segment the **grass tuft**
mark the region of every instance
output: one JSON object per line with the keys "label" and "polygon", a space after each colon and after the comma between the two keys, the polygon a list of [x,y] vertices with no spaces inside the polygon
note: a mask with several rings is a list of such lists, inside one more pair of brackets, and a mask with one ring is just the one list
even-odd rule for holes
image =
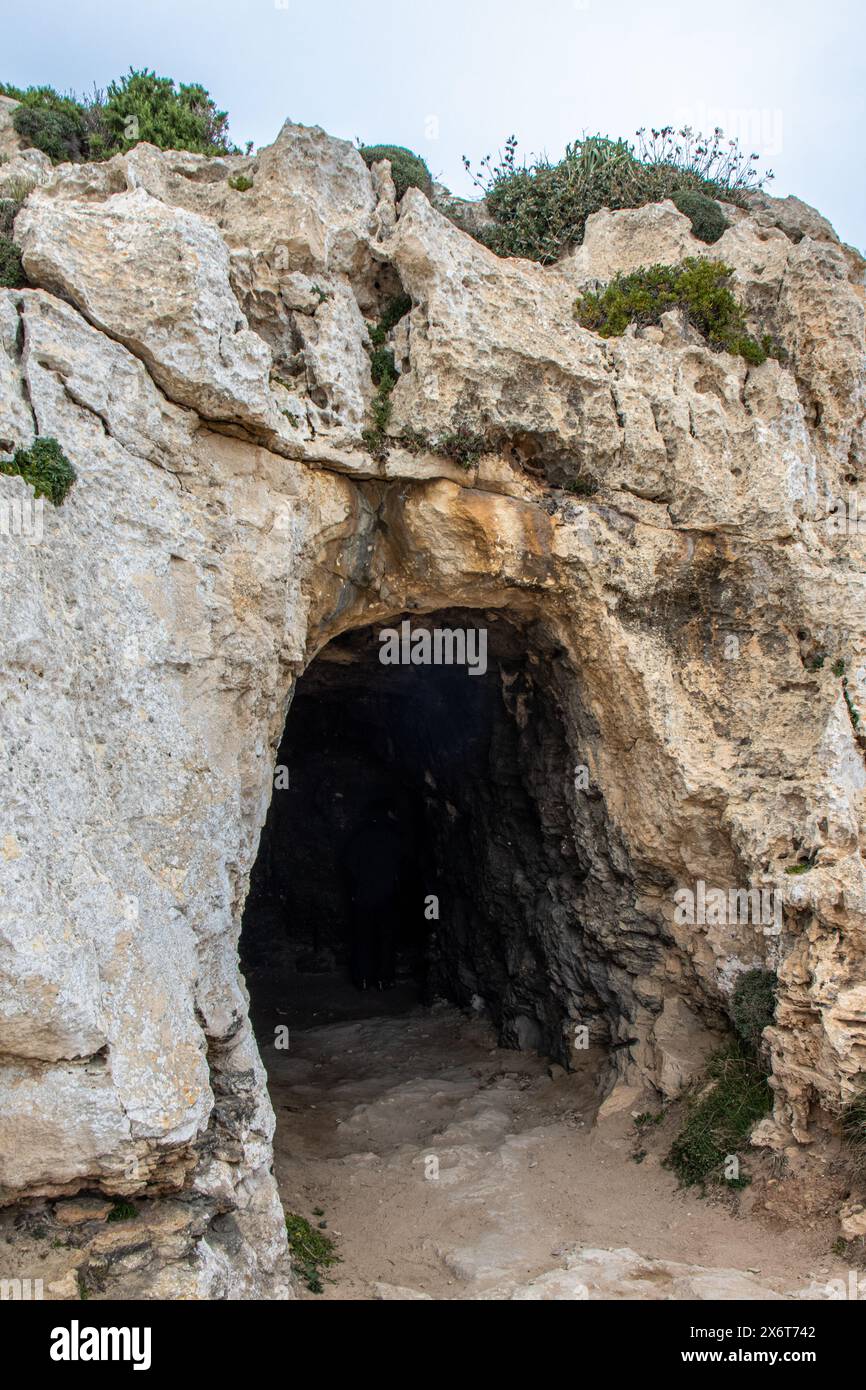
{"label": "grass tuft", "polygon": [[718,1185],[739,1188],[747,1186],[750,1178],[742,1174],[734,1179],[725,1178],[726,1161],[746,1145],[753,1126],[771,1110],[772,1094],[767,1077],[752,1049],[741,1043],[734,1043],[718,1052],[710,1061],[707,1072],[710,1087],[687,1102],[687,1112],[685,1122],[668,1155],[668,1163],[684,1186]]}
{"label": "grass tuft", "polygon": [[109,1222],[123,1222],[133,1220],[138,1218],[139,1214],[137,1207],[132,1203],[123,1201],[116,1201],[106,1219]]}

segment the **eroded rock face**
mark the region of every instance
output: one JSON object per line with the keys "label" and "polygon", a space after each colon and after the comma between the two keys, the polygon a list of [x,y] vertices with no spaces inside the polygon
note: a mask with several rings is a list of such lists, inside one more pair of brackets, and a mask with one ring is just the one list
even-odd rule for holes
{"label": "eroded rock face", "polygon": [[[561,909],[563,934],[592,921],[592,971],[611,1037],[639,1039],[616,1056],[621,1075],[675,1093],[720,1021],[739,972],[757,965],[778,968],[782,992],[770,1043],[777,1108],[765,1142],[814,1141],[861,1086],[866,1065],[866,902],[861,845],[866,767],[836,662],[844,660],[850,704],[866,711],[864,536],[827,521],[866,470],[863,263],[812,210],[763,198],[708,249],[671,204],[592,217],[583,247],[553,268],[494,257],[411,190],[398,206],[386,167],[368,171],[355,150],[317,130],[290,125],[257,157],[210,160],[141,146],[100,166],[63,166],[31,194],[15,225],[32,289],[0,292],[0,450],[55,436],[80,476],[63,508],[45,507],[43,539],[0,537],[3,806],[0,843],[0,1182],[5,1203],[97,1191],[146,1199],[152,1228],[146,1252],[97,1250],[117,1296],[283,1296],[287,1290],[282,1219],[270,1166],[271,1113],[235,956],[240,916],[272,785],[272,762],[296,678],[331,637],[402,613],[456,607],[507,611],[538,635],[538,681],[563,718],[569,764],[535,791],[584,856],[588,873]],[[757,324],[783,341],[791,360],[757,367],[711,351],[676,320],[608,342],[578,327],[571,308],[578,290],[621,269],[698,254],[725,259]],[[764,886],[784,903],[780,934],[744,923],[679,924],[673,894],[700,881],[725,889]],[[389,449],[367,450],[362,437],[373,397],[367,329],[399,293],[413,305],[390,335],[398,369]],[[461,427],[483,438],[485,453],[465,470],[435,442]],[[27,502],[29,487],[0,475],[0,502]],[[573,775],[587,769],[590,799]]]}

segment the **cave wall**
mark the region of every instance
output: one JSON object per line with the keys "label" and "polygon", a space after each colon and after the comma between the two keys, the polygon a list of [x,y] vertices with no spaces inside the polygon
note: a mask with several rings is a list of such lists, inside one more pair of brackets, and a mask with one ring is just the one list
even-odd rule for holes
{"label": "cave wall", "polygon": [[[846,702],[866,709],[862,536],[831,531],[826,516],[864,471],[863,262],[796,199],[732,211],[732,227],[707,249],[670,204],[591,218],[582,248],[555,268],[495,259],[413,189],[398,206],[386,166],[369,171],[351,146],[289,123],[269,150],[215,161],[141,146],[102,165],[44,169],[15,225],[31,287],[0,292],[0,450],[9,451],[39,434],[58,438],[79,476],[63,508],[46,508],[42,541],[2,538],[0,737],[6,773],[0,834],[0,1194],[7,1213],[89,1192],[134,1195],[148,1216],[142,1249],[96,1250],[103,1233],[84,1222],[77,1254],[117,1296],[283,1297],[288,1291],[281,1212],[271,1171],[272,1116],[236,961],[241,917],[294,682],[333,637],[401,615],[456,607],[500,611],[537,635],[536,717],[521,733],[518,761],[540,811],[541,846],[501,910],[531,933],[531,959],[514,962],[513,991],[553,966],[539,939],[563,939],[578,916],[585,947],[552,986],[567,1014],[577,988],[611,1031],[628,1029],[637,1077],[671,1092],[683,1059],[722,1015],[738,972],[758,963],[778,966],[782,993],[769,1041],[777,1106],[764,1143],[819,1140],[863,1082],[866,1041],[862,743]],[[790,347],[790,361],[754,367],[708,349],[678,319],[607,343],[575,325],[573,296],[595,276],[694,254],[725,257],[747,306]],[[672,891],[701,879],[711,885],[771,885],[785,904],[782,936],[731,926],[677,925]],[[361,439],[373,396],[367,326],[398,286],[413,305],[391,336],[400,368],[389,446],[370,454]],[[405,442],[410,427],[434,436],[466,421],[486,435],[486,451],[468,466]],[[588,767],[588,795],[570,783],[546,703],[557,708],[570,765]],[[500,880],[502,845],[477,829],[484,872]],[[31,491],[18,477],[0,476],[1,498],[28,503]],[[591,474],[596,492],[583,498],[558,485]],[[243,196],[227,186],[237,171],[254,179]],[[787,875],[806,853],[814,867]]]}

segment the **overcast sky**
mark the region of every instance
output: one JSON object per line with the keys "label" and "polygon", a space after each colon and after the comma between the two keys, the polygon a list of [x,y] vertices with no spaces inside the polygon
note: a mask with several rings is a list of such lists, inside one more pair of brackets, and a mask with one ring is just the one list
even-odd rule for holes
{"label": "overcast sky", "polygon": [[866,186],[863,151],[866,123],[866,7],[863,0],[717,0],[717,4],[616,0],[371,0],[104,0],[1,0],[0,80],[24,86],[43,82],[80,91],[103,85],[133,64],[185,81],[200,81],[229,113],[235,142],[270,143],[286,116],[350,139],[407,145],[425,156],[433,173],[456,192],[471,192],[460,158],[497,152],[511,132],[519,137],[521,150],[559,156],[568,140],[585,133],[631,136],[639,126],[688,123],[701,130],[719,124],[757,152],[777,176],[769,190],[780,196],[794,192],[829,216],[842,238],[866,251]]}

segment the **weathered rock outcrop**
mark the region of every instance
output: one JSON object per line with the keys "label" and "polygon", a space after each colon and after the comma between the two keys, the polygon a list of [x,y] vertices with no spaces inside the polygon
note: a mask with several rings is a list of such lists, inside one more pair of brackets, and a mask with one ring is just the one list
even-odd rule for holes
{"label": "weathered rock outcrop", "polygon": [[[0,292],[0,451],[55,436],[80,475],[64,506],[45,509],[42,543],[0,537],[0,737],[5,770],[0,846],[0,1182],[6,1204],[91,1191],[144,1198],[153,1220],[147,1249],[111,1253],[112,1288],[136,1296],[284,1296],[285,1240],[270,1162],[271,1113],[236,959],[240,916],[272,785],[272,760],[297,676],[331,637],[404,612],[460,607],[510,611],[557,652],[556,699],[570,743],[559,794],[589,863],[573,912],[589,925],[609,1037],[636,1037],[634,1071],[668,1093],[679,1086],[702,1029],[717,1027],[739,971],[769,963],[783,983],[771,1044],[776,1111],[762,1138],[776,1145],[819,1138],[863,1083],[866,1066],[866,885],[863,874],[865,752],[848,707],[866,709],[864,536],[830,517],[866,473],[863,262],[804,204],[760,198],[708,249],[671,204],[591,217],[584,245],[554,268],[494,257],[411,189],[398,206],[384,165],[370,172],[352,146],[292,124],[259,156],[211,159],[141,146],[100,166],[62,166],[30,194],[14,228],[32,288]],[[756,368],[710,349],[677,319],[606,342],[576,324],[577,291],[622,269],[698,254],[724,259],[750,312],[791,354]],[[780,934],[742,923],[678,924],[673,893],[700,880],[720,888],[772,888],[785,906]],[[367,330],[398,293],[413,305],[389,336],[401,374],[393,394],[392,447],[368,452],[362,438],[373,398]],[[467,469],[435,451],[435,440],[462,427],[484,438],[484,454]],[[0,500],[29,498],[21,479],[0,476]],[[574,765],[586,766],[595,801],[573,786]],[[591,497],[567,490],[591,479]]]}

